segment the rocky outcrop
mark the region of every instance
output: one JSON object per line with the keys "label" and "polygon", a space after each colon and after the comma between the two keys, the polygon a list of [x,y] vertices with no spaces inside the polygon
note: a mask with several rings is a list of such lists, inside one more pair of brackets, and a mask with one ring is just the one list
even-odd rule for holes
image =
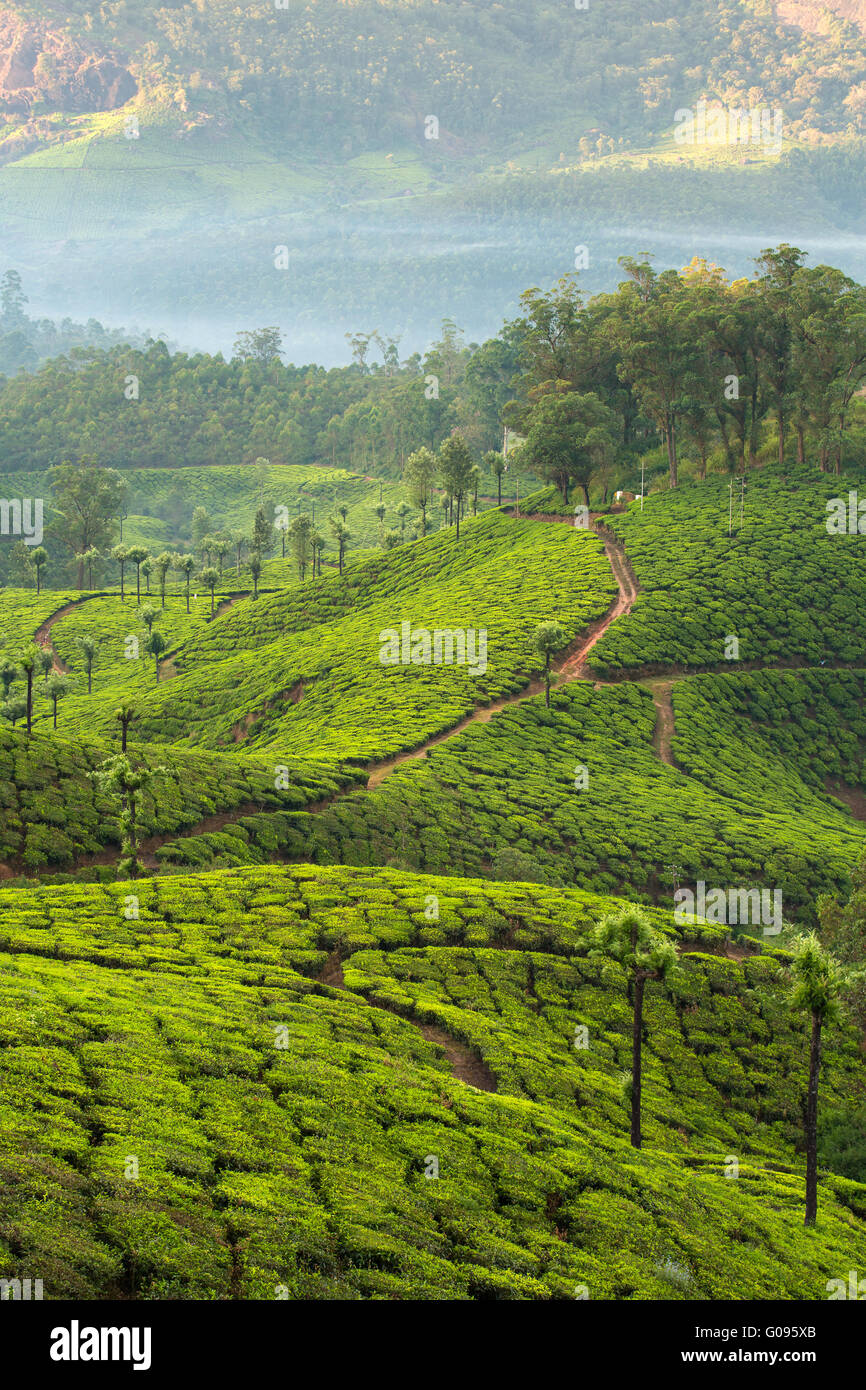
{"label": "rocky outcrop", "polygon": [[69,112],[108,111],[123,105],[136,95],[139,87],[129,70],[110,56],[89,51],[66,35],[53,30],[45,23],[26,21],[8,11],[0,11],[0,111],[27,117],[38,103],[47,103],[56,109]]}

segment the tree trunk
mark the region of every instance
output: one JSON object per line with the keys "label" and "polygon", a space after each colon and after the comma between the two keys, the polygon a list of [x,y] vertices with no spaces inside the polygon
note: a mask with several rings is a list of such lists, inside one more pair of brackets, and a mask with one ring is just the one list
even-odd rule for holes
{"label": "tree trunk", "polygon": [[640,972],[635,976],[634,991],[632,1080],[631,1111],[631,1145],[636,1148],[641,1148],[641,1073],[642,1051],[642,1014],[645,983],[645,977]]}
{"label": "tree trunk", "polygon": [[133,791],[128,799],[129,809],[130,860],[129,874],[131,878],[137,877],[139,866],[137,858],[137,835],[136,818],[135,795]]}
{"label": "tree trunk", "polygon": [[675,426],[671,420],[665,432],[669,465],[670,487],[673,489],[677,487],[678,479],[678,465],[677,460]]}
{"label": "tree trunk", "polygon": [[781,408],[777,411],[778,437],[778,459],[780,467],[784,467],[785,433],[785,423],[784,414]]}
{"label": "tree trunk", "polygon": [[817,1212],[817,1119],[821,1040],[821,1020],[819,1015],[813,1012],[810,1054],[810,1064],[806,1111],[806,1192],[805,1225],[814,1226]]}
{"label": "tree trunk", "polygon": [[804,429],[802,425],[797,425],[797,462],[802,465],[805,464],[805,450]]}

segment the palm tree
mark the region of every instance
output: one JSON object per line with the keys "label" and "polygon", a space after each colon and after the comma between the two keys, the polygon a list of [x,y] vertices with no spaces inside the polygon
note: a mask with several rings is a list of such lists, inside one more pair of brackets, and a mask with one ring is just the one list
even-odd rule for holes
{"label": "palm tree", "polygon": [[46,692],[53,705],[53,729],[57,728],[57,708],[59,700],[69,691],[71,683],[69,676],[59,672],[54,672],[46,684]]}
{"label": "palm tree", "polygon": [[219,575],[217,570],[213,567],[207,566],[201,570],[199,577],[202,584],[209,589],[211,598],[211,617],[213,617],[215,609],[214,600],[215,587],[219,581]]}
{"label": "palm tree", "polygon": [[158,630],[152,630],[147,638],[145,646],[148,653],[155,657],[156,682],[159,683],[160,673],[159,669],[161,656],[168,649],[168,642],[164,635]]}
{"label": "palm tree", "polygon": [[41,593],[41,573],[42,569],[48,560],[48,552],[44,547],[40,546],[32,551],[30,558],[32,563],[36,570],[37,588],[37,595]]}
{"label": "palm tree", "polygon": [[97,643],[93,637],[89,635],[83,635],[77,639],[77,644],[84,658],[88,681],[88,695],[92,695],[92,671],[97,649]]}
{"label": "palm tree", "polygon": [[125,598],[124,583],[125,565],[128,561],[129,556],[127,548],[118,544],[112,549],[111,556],[117,562],[120,567],[121,601],[123,602]]}
{"label": "palm tree", "polygon": [[846,982],[846,974],[834,956],[826,951],[815,934],[811,933],[799,941],[792,963],[792,972],[797,983],[792,998],[793,1007],[809,1010],[812,1021],[808,1086],[805,1116],[806,1144],[806,1186],[805,1225],[814,1226],[817,1212],[817,1120],[822,1028],[825,1023],[838,1022],[841,1016],[841,995]]}
{"label": "palm tree", "polygon": [[32,729],[32,714],[33,680],[40,649],[33,644],[29,644],[19,658],[19,664],[25,676],[27,685],[26,698],[26,713],[27,733],[30,734]]}
{"label": "palm tree", "polygon": [[549,709],[550,701],[551,671],[550,666],[553,653],[564,646],[566,639],[566,634],[560,623],[553,621],[549,621],[539,625],[536,631],[534,641],[536,650],[543,656],[545,664],[544,668],[546,705]]}
{"label": "palm tree", "polygon": [[593,950],[590,954],[613,957],[624,966],[629,976],[629,987],[633,1005],[631,1100],[631,1145],[636,1148],[641,1148],[641,1077],[643,1022],[642,1016],[645,985],[648,980],[664,980],[676,966],[676,951],[673,942],[652,927],[644,912],[639,907],[627,906],[617,912],[606,916],[593,932]]}
{"label": "palm tree", "polygon": [[182,555],[175,558],[174,568],[185,575],[186,607],[187,615],[190,611],[190,585],[191,575],[195,567],[195,560],[193,555]]}
{"label": "palm tree", "polygon": [[134,564],[136,568],[136,601],[140,605],[140,587],[141,565],[149,557],[149,552],[146,547],[139,545],[132,545],[127,552],[127,558],[129,562]]}

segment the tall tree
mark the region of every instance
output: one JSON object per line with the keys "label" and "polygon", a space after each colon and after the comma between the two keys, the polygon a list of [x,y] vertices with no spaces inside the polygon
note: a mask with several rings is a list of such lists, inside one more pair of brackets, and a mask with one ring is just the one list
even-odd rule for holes
{"label": "tall tree", "polygon": [[39,648],[34,644],[28,644],[17,660],[24,674],[26,682],[26,715],[27,733],[30,734],[32,730],[33,694],[33,682],[39,659]]}
{"label": "tall tree", "polygon": [[462,504],[470,489],[471,485],[473,463],[471,454],[462,436],[455,432],[440,447],[438,455],[438,465],[440,481],[448,494],[453,500],[456,507],[457,528],[456,535],[458,541]]}
{"label": "tall tree", "polygon": [[631,1114],[631,1145],[636,1148],[641,1148],[643,1007],[646,982],[665,980],[676,966],[676,951],[673,942],[654,929],[643,911],[636,906],[627,906],[617,912],[606,916],[593,933],[593,954],[612,957],[625,967],[627,975],[629,992],[633,1008],[632,1037]]}
{"label": "tall tree", "polygon": [[811,1030],[808,1085],[805,1112],[806,1178],[805,1225],[814,1226],[817,1212],[817,1187],[818,1171],[817,1146],[818,1103],[822,1029],[826,1024],[839,1021],[841,1014],[841,998],[844,982],[843,973],[838,963],[824,948],[816,935],[812,933],[801,940],[794,955],[792,970],[796,984],[792,999],[793,1007],[806,1009],[811,1017]]}
{"label": "tall tree", "polygon": [[114,470],[100,467],[91,460],[78,464],[66,463],[50,468],[49,477],[54,499],[54,506],[60,517],[59,532],[63,541],[78,559],[77,588],[83,589],[85,557],[92,547],[107,547],[113,538],[115,521],[125,489],[123,478]]}
{"label": "tall tree", "polygon": [[532,409],[525,444],[521,446],[521,455],[539,477],[558,486],[566,503],[571,482],[576,482],[582,489],[587,507],[590,503],[590,487],[597,470],[612,457],[616,446],[614,414],[592,393],[582,394],[552,390],[538,399]]}
{"label": "tall tree", "polygon": [[77,639],[77,644],[84,659],[88,683],[88,695],[92,695],[92,673],[98,646],[96,641],[90,634],[84,634]]}
{"label": "tall tree", "polygon": [[31,561],[36,571],[37,587],[37,594],[41,593],[41,572],[49,557],[45,547],[38,546],[31,553]]}
{"label": "tall tree", "polygon": [[553,654],[564,646],[566,641],[566,634],[562,625],[554,621],[548,621],[538,626],[535,633],[534,642],[535,647],[544,660],[544,670],[546,707],[550,706],[551,662]]}
{"label": "tall tree", "polygon": [[423,447],[409,454],[404,469],[403,480],[407,488],[410,502],[421,511],[423,520],[422,533],[426,532],[426,514],[432,498],[437,466],[435,457],[430,449]]}
{"label": "tall tree", "polygon": [[90,775],[103,791],[117,797],[120,803],[120,821],[122,844],[122,856],[118,867],[134,880],[140,872],[138,825],[144,802],[144,795],[153,785],[158,777],[167,774],[164,766],[148,769],[144,767],[135,768],[124,752],[104,760]]}
{"label": "tall tree", "polygon": [[136,573],[136,601],[140,606],[141,598],[140,586],[141,570],[142,563],[148,558],[149,553],[146,547],[139,545],[132,545],[127,552],[127,561],[135,565]]}

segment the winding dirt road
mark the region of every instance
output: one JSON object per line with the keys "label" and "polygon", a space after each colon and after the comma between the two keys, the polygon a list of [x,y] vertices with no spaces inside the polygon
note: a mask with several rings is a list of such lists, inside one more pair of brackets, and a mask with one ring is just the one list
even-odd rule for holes
{"label": "winding dirt road", "polygon": [[[602,539],[603,547],[620,590],[604,615],[589,625],[586,631],[579,636],[551,666],[558,678],[557,684],[593,680],[597,689],[607,683],[595,680],[587,665],[589,654],[614,622],[631,610],[640,589],[621,544],[613,534],[599,525],[595,528]],[[367,790],[374,790],[400,765],[423,758],[429,749],[456,736],[471,724],[489,722],[496,713],[512,705],[518,705],[540,694],[545,688],[543,678],[536,678],[520,691],[477,709],[449,729],[432,737],[416,748],[402,752],[374,766],[367,783]],[[550,524],[569,524],[558,517],[551,517]]]}

